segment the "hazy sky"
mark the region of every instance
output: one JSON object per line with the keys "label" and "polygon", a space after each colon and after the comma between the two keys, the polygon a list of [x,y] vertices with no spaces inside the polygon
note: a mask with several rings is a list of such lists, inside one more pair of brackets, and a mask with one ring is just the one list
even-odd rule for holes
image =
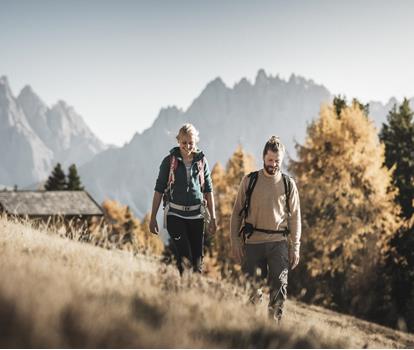
{"label": "hazy sky", "polygon": [[398,98],[414,96],[414,48],[412,44],[414,29],[414,1],[291,1],[245,1],[207,0],[177,1],[173,0],[123,1],[66,0],[36,1],[0,0],[0,74],[8,77],[15,96],[28,83],[49,106],[61,98],[73,106],[102,141],[119,145],[129,141],[134,132],[143,130],[151,125],[161,108],[172,105],[187,109],[209,81],[220,76],[229,87],[244,77],[253,80],[261,67],[269,74],[288,79],[293,72],[324,85],[333,93],[342,93],[365,101],[376,100],[387,101],[392,95]]}

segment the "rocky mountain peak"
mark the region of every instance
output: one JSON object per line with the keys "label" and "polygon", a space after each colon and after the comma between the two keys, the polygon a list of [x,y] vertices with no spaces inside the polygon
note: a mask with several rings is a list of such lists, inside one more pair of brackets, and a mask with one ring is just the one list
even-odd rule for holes
{"label": "rocky mountain peak", "polygon": [[35,92],[30,85],[26,85],[21,91],[17,98],[18,104],[22,107],[24,112],[29,120],[29,121],[34,118],[39,117],[41,114],[44,119],[44,115],[47,109],[47,106]]}
{"label": "rocky mountain peak", "polygon": [[1,76],[0,79],[0,99],[4,99],[2,100],[8,99],[12,99],[13,97],[11,89],[9,83],[8,78],[5,76]]}
{"label": "rocky mountain peak", "polygon": [[208,94],[211,92],[220,92],[228,90],[228,88],[224,82],[223,81],[221,77],[218,77],[208,83],[202,93],[203,94]]}
{"label": "rocky mountain peak", "polygon": [[105,149],[105,145],[90,131],[80,115],[76,114],[73,108],[63,101],[58,101],[51,110],[35,92],[29,84],[24,87],[16,99],[13,95],[7,77],[3,75],[0,79],[0,149],[6,149],[10,152],[0,152],[0,183],[7,185],[14,185],[25,186],[45,179],[55,163],[59,162],[66,166],[74,162],[79,166],[89,160],[95,155]]}
{"label": "rocky mountain peak", "polygon": [[255,81],[255,85],[258,86],[265,85],[269,83],[268,77],[265,72],[264,69],[260,69],[257,74],[256,77]]}
{"label": "rocky mountain peak", "polygon": [[0,77],[0,85],[10,86],[9,85],[9,84],[7,76],[4,75]]}

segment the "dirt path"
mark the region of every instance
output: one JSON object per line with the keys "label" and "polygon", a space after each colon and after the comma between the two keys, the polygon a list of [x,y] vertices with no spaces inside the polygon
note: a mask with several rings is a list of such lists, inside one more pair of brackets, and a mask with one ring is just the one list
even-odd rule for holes
{"label": "dirt path", "polygon": [[346,338],[349,342],[350,347],[357,348],[414,348],[414,334],[397,331],[374,323],[369,322],[350,316],[342,314],[320,307],[306,304],[294,301],[288,304],[288,309],[291,314],[290,316],[291,320],[305,322],[304,320],[308,319],[308,324],[319,332],[328,332]]}

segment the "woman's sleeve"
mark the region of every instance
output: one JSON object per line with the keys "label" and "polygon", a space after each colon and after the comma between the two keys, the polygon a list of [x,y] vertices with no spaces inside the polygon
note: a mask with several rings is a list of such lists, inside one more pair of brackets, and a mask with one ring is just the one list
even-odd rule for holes
{"label": "woman's sleeve", "polygon": [[163,160],[160,166],[159,171],[158,177],[156,181],[156,184],[154,189],[155,191],[160,193],[164,193],[166,188],[167,188],[168,182],[169,172],[170,160],[170,156],[166,156]]}
{"label": "woman's sleeve", "polygon": [[204,193],[208,193],[213,192],[213,186],[212,182],[211,175],[208,163],[206,158],[205,157],[204,168],[204,177],[205,181],[204,188]]}

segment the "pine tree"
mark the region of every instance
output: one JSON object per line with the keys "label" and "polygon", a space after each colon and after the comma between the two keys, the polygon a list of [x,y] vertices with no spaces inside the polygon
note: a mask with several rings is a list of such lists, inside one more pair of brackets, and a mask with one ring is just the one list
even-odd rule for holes
{"label": "pine tree", "polygon": [[404,99],[403,103],[399,108],[395,105],[389,113],[387,117],[388,124],[383,124],[380,137],[385,146],[385,164],[390,169],[395,166],[393,177],[393,183],[399,190],[397,200],[402,209],[402,214],[405,219],[410,219],[414,212],[414,205],[413,201],[414,197],[414,125],[413,112],[410,108],[408,99]]}
{"label": "pine tree", "polygon": [[367,118],[369,115],[369,104],[364,104],[357,99],[355,98],[353,98],[352,103],[353,106],[359,108],[364,114]]}
{"label": "pine tree", "polygon": [[[347,103],[346,98],[345,96],[338,95],[334,97],[333,102],[333,103],[337,117],[340,118],[342,110],[347,107]],[[353,98],[352,101],[351,105],[357,108],[359,108],[368,118],[369,112],[369,104],[364,104],[357,99],[358,98]]]}
{"label": "pine tree", "polygon": [[335,109],[335,112],[338,118],[341,116],[341,113],[343,109],[347,106],[346,97],[344,96],[338,95],[336,96],[335,96],[333,100],[333,104]]}
{"label": "pine tree", "polygon": [[388,273],[392,276],[392,290],[399,318],[405,321],[406,326],[410,331],[414,330],[414,214],[414,126],[413,113],[409,105],[409,101],[406,98],[397,110],[396,104],[389,113],[387,118],[388,124],[383,124],[380,136],[385,145],[385,163],[388,168],[393,170],[393,184],[398,188],[399,192],[396,198],[396,204],[401,206],[401,215],[404,220],[404,225],[395,236],[391,243],[397,254],[397,258],[390,257],[389,269]]}
{"label": "pine tree", "polygon": [[[368,288],[367,282],[376,275],[372,272],[385,260],[390,249],[389,245],[390,239],[399,227],[398,208],[393,202],[395,193],[390,190],[391,172],[383,167],[384,151],[379,142],[375,127],[355,102],[349,107],[337,101],[337,105],[322,106],[319,118],[308,127],[305,145],[297,145],[299,161],[291,161],[290,169],[296,177],[299,189],[303,217],[302,260],[305,264],[306,283],[313,284],[315,295],[323,295],[327,303],[363,305],[362,300],[352,293],[364,284]],[[320,281],[328,282],[321,285]],[[305,284],[304,288],[310,288]]]}
{"label": "pine tree", "polygon": [[73,164],[69,167],[68,180],[66,189],[72,191],[83,191],[84,187],[81,185],[81,181],[77,171],[77,168],[75,164]]}
{"label": "pine tree", "polygon": [[66,176],[62,168],[60,163],[57,163],[57,164],[53,170],[52,173],[47,180],[45,186],[44,186],[47,191],[61,191],[65,190],[67,185],[66,180]]}

